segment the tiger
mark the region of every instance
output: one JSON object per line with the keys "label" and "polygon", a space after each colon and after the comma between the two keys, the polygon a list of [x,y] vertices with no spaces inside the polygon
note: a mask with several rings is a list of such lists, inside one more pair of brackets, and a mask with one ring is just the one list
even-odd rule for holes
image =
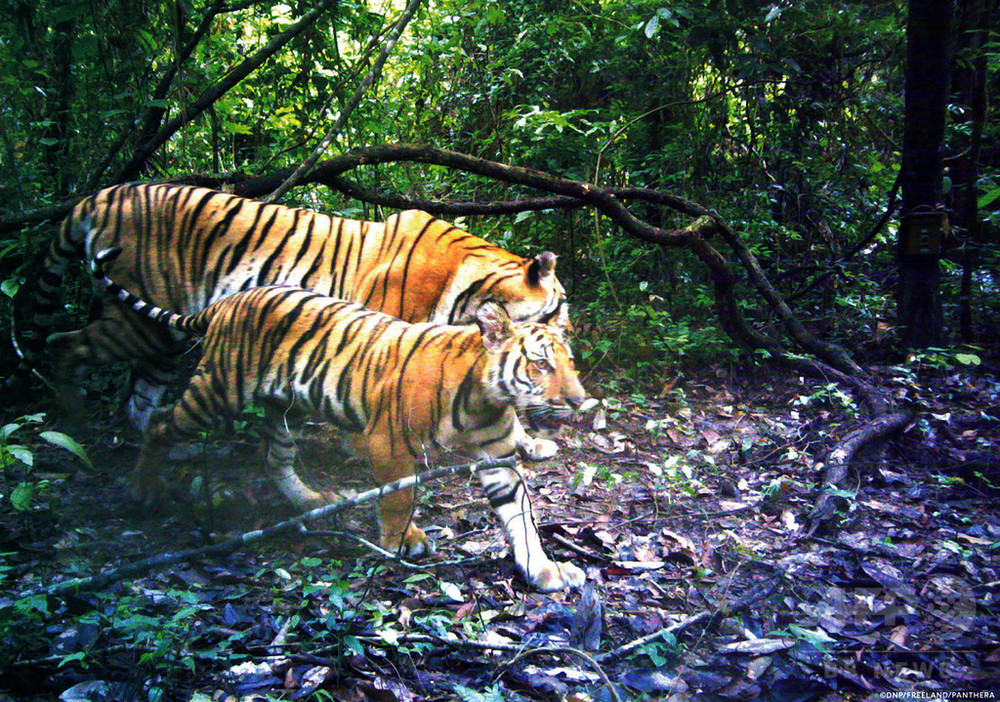
{"label": "tiger", "polygon": [[[201,337],[202,358],[175,405],[154,411],[130,480],[133,497],[155,505],[163,491],[159,469],[166,452],[178,442],[195,436],[252,404],[263,408],[267,466],[280,492],[295,505],[309,507],[329,502],[330,497],[307,486],[295,472],[296,448],[294,433],[310,416],[329,422],[353,436],[356,453],[365,459],[378,486],[415,474],[416,464],[442,452],[478,459],[512,455],[526,440],[516,409],[534,426],[562,423],[587,400],[561,329],[540,323],[514,321],[500,302],[486,299],[475,309],[475,324],[461,326],[406,322],[357,304],[293,286],[266,286],[233,293],[195,315],[182,315],[150,305],[108,278],[101,263],[115,256],[115,247],[98,253],[90,264],[98,285],[137,313],[184,333]],[[490,503],[511,542],[516,564],[526,583],[542,592],[582,585],[585,573],[573,564],[551,561],[542,549],[526,489],[518,471],[500,465],[477,473]],[[412,488],[382,496],[378,510],[381,547],[411,558],[434,550],[426,534],[413,521],[414,493]]]}
{"label": "tiger", "polygon": [[63,222],[48,250],[36,292],[36,312],[24,340],[19,369],[5,382],[8,389],[22,383],[45,351],[54,358],[53,376],[68,408],[74,400],[65,388],[88,368],[116,361],[132,362],[132,383],[125,405],[129,423],[142,431],[176,375],[174,362],[187,347],[184,338],[114,302],[106,304],[95,319],[79,330],[48,335],[65,274],[74,260],[92,259],[94,251],[119,245],[125,251],[108,269],[115,280],[147,301],[183,314],[195,314],[236,291],[271,284],[289,284],[358,303],[410,322],[473,323],[476,308],[487,298],[501,301],[513,319],[569,327],[565,290],[554,274],[556,255],[546,250],[533,258],[520,257],[422,211],[408,210],[391,216],[383,223],[330,217],[313,211],[260,202],[200,187],[171,184],[128,184],[108,187],[79,202]]}

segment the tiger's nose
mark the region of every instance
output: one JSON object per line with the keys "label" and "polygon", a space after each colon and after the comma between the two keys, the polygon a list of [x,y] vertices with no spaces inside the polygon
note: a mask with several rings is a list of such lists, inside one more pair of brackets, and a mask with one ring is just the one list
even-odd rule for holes
{"label": "tiger's nose", "polygon": [[570,395],[565,398],[566,401],[574,411],[579,412],[588,410],[598,403],[593,397],[588,397],[585,391],[583,392]]}

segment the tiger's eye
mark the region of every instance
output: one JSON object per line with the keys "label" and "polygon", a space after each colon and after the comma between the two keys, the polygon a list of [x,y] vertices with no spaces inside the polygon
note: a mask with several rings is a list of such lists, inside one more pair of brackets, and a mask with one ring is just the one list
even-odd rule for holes
{"label": "tiger's eye", "polygon": [[547,360],[543,359],[539,359],[532,361],[532,366],[540,372],[546,373],[550,373],[554,371],[554,367]]}

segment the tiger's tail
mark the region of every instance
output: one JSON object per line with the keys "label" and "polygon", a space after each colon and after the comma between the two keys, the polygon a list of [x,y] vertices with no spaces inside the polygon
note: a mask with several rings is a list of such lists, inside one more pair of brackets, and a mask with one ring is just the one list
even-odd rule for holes
{"label": "tiger's tail", "polygon": [[143,300],[110,279],[106,274],[105,265],[118,257],[123,251],[118,245],[101,250],[92,256],[90,266],[93,277],[106,293],[116,298],[135,312],[155,321],[187,334],[202,335],[206,330],[207,324],[201,319],[201,315],[184,315],[164,309]]}
{"label": "tiger's tail", "polygon": [[11,343],[20,361],[12,374],[5,378],[2,385],[7,390],[12,390],[26,384],[32,374],[51,388],[52,383],[37,370],[37,360],[41,357],[56,313],[60,306],[63,280],[71,264],[83,258],[91,230],[89,215],[79,216],[79,212],[85,211],[88,203],[84,201],[62,222],[58,234],[49,246],[40,275],[31,287],[35,307],[27,329],[19,339],[14,314],[11,318]]}

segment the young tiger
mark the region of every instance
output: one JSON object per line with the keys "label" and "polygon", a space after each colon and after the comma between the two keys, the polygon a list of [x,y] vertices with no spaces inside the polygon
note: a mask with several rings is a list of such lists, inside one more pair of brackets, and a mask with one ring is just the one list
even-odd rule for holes
{"label": "young tiger", "polygon": [[[328,500],[304,484],[294,470],[296,451],[292,431],[307,416],[319,417],[353,434],[357,453],[366,459],[379,486],[413,474],[418,461],[443,449],[471,458],[508,456],[528,441],[514,409],[521,410],[531,424],[549,424],[566,418],[587,399],[560,330],[544,324],[512,321],[501,304],[487,300],[476,309],[475,325],[449,326],[426,323],[410,324],[359,305],[295,287],[270,286],[234,293],[194,316],[177,315],[142,302],[106,277],[100,263],[116,254],[114,249],[97,254],[93,267],[97,281],[135,311],[185,333],[204,336],[202,359],[175,406],[154,412],[131,482],[136,496],[154,502],[161,490],[159,468],[166,451],[176,442],[191,437],[254,402],[264,408],[268,466],[281,492],[294,503],[308,507]],[[550,561],[542,550],[524,484],[516,471],[501,466],[478,473],[489,500],[510,538],[516,562],[528,584],[544,592],[582,584],[584,575],[575,565]],[[382,546],[412,557],[432,550],[425,533],[413,523],[414,496],[412,488],[382,497],[379,509]]]}
{"label": "young tiger", "polygon": [[47,336],[65,273],[73,261],[92,258],[95,251],[120,245],[125,252],[107,271],[119,283],[150,303],[184,314],[195,314],[236,291],[271,284],[293,285],[359,303],[410,322],[473,323],[475,311],[484,299],[500,300],[514,320],[543,322],[565,327],[569,324],[564,290],[554,274],[556,255],[546,251],[534,258],[520,257],[420,211],[404,211],[382,223],[336,218],[306,210],[264,203],[198,187],[162,184],[132,184],[109,187],[80,202],[65,220],[50,248],[37,287],[37,310],[24,343],[23,361],[7,385],[14,386],[31,371],[44,349],[53,353],[55,381],[66,385],[88,367],[122,360],[133,362],[133,385],[127,405],[129,419],[136,428],[146,428],[151,411],[159,405],[174,374],[172,362],[187,346],[183,337],[111,300],[97,318],[79,330]]}

